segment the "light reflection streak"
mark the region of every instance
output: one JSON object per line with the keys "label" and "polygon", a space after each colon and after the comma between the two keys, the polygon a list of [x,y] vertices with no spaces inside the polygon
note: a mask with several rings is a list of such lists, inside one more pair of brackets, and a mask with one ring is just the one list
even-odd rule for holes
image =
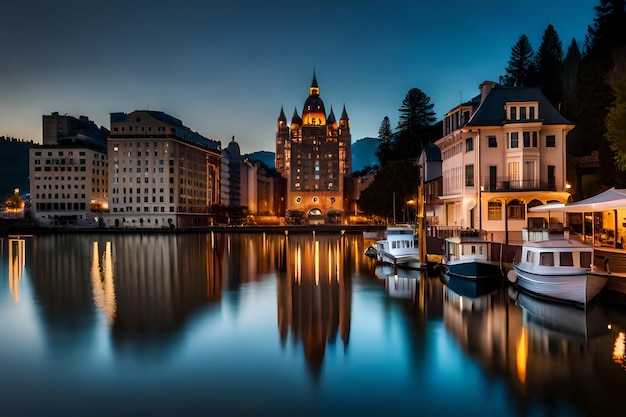
{"label": "light reflection streak", "polygon": [[614,362],[624,369],[626,369],[626,334],[620,331],[615,341],[612,356]]}
{"label": "light reflection streak", "polygon": [[99,247],[98,242],[93,242],[92,249],[92,259],[91,272],[92,288],[94,304],[106,314],[107,321],[110,326],[114,325],[116,310],[117,310],[114,284],[113,279],[113,271],[112,248],[111,242],[106,242],[105,247],[102,264],[100,262]]}
{"label": "light reflection streak", "polygon": [[516,359],[518,379],[524,384],[526,379],[526,375],[528,352],[528,345],[527,328],[524,326],[518,340],[516,352]]}
{"label": "light reflection streak", "polygon": [[23,271],[25,264],[25,243],[24,239],[8,239],[9,246],[9,260],[8,265],[9,269],[8,273],[9,277],[9,288],[15,302],[19,302],[19,283],[22,277]]}

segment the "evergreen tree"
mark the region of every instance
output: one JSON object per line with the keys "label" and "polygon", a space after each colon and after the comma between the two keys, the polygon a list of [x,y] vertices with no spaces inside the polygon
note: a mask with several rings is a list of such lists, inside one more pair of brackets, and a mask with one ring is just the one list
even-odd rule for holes
{"label": "evergreen tree", "polygon": [[506,68],[506,74],[504,78],[504,82],[505,86],[529,86],[534,76],[534,71],[533,58],[534,52],[529,40],[525,34],[522,34],[517,42],[511,47],[511,55]]}
{"label": "evergreen tree", "polygon": [[615,63],[609,76],[609,84],[614,95],[615,99],[606,117],[606,137],[610,144],[611,149],[615,152],[615,160],[617,168],[622,171],[626,171],[626,138],[623,133],[626,132],[626,47],[615,60]]}
{"label": "evergreen tree", "polygon": [[575,39],[573,38],[563,62],[560,82],[562,94],[562,103],[561,112],[565,117],[574,122],[577,122],[578,118],[576,92],[576,88],[578,77],[579,68],[581,61],[581,54]]}
{"label": "evergreen tree", "polygon": [[376,152],[376,155],[382,166],[386,165],[392,156],[392,146],[393,134],[388,116],[385,116],[382,121],[379,129],[379,133],[378,137],[380,141],[379,146]]}
{"label": "evergreen tree", "polygon": [[412,88],[408,92],[403,100],[396,132],[396,140],[394,146],[394,151],[395,159],[416,158],[420,155],[423,148],[430,140],[431,125],[436,121],[435,112],[433,111],[434,103],[430,103],[430,98],[421,90],[417,88]]}
{"label": "evergreen tree", "polygon": [[588,31],[585,41],[585,48],[579,74],[578,94],[579,112],[581,116],[577,122],[577,141],[585,155],[594,150],[599,150],[601,177],[606,182],[605,186],[614,186],[617,180],[614,155],[606,135],[606,116],[614,101],[614,94],[608,82],[608,72],[614,66],[613,61],[615,52],[626,46],[626,13],[624,9],[625,0],[600,0],[600,4],[595,7],[596,14],[593,25],[588,27]]}
{"label": "evergreen tree", "polygon": [[562,93],[560,80],[562,68],[563,53],[561,41],[553,26],[549,24],[545,31],[540,45],[535,56],[534,67],[535,65],[538,84],[544,94],[551,102],[558,109],[562,99]]}

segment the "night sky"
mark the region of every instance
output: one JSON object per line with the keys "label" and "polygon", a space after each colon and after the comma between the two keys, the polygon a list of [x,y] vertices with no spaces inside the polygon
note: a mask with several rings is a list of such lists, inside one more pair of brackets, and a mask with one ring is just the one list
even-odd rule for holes
{"label": "night sky", "polygon": [[564,55],[573,37],[582,50],[587,25],[592,25],[598,0],[528,0],[517,2],[500,0],[470,1],[449,0],[425,1],[258,0],[190,1],[128,0],[86,1],[8,0],[0,8],[0,135],[42,142],[41,116],[55,111],[74,116],[84,115],[109,129],[109,113],[148,109],[163,111],[182,120],[185,125],[227,146],[233,134],[244,153],[262,150],[275,151],[276,122],[282,105],[289,121],[296,106],[300,115],[315,70],[327,113],[331,107],[339,118],[344,103],[351,121],[353,142],[364,137],[377,137],[382,118],[388,115],[395,129],[401,104],[409,88],[418,87],[431,98],[438,120],[455,105],[478,94],[478,85],[485,80],[497,81],[504,73],[512,48],[522,33],[528,36],[536,52],[547,24],[552,24],[562,40]]}

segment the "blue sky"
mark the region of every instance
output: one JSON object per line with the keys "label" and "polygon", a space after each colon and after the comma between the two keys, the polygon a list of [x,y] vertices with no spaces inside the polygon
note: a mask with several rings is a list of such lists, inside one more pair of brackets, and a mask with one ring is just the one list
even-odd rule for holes
{"label": "blue sky", "polygon": [[337,117],[345,104],[351,122],[353,142],[366,136],[376,137],[383,117],[388,115],[395,128],[403,98],[411,87],[418,87],[430,97],[438,120],[453,106],[478,94],[478,85],[485,80],[497,81],[507,64],[511,48],[522,33],[528,36],[536,52],[547,24],[553,24],[563,43],[564,53],[574,37],[582,49],[587,26],[592,24],[598,0],[526,0],[520,3],[501,0],[472,1],[324,0],[305,2],[297,0],[230,0],[226,1],[96,0],[13,0],[0,7],[0,134],[41,142],[42,133],[41,116],[55,111],[75,116],[83,115],[108,128],[110,113],[147,109],[164,111],[182,120],[185,125],[226,145],[234,135],[244,153],[262,150],[275,151],[276,120],[283,105],[289,121],[296,106],[300,115],[315,70],[327,112],[332,107]]}

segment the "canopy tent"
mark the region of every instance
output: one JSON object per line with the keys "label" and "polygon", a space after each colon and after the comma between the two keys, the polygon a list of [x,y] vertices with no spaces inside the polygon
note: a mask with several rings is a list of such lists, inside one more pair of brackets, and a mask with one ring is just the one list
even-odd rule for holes
{"label": "canopy tent", "polygon": [[577,202],[565,204],[558,203],[552,204],[546,204],[529,208],[528,211],[533,212],[559,212],[574,213],[591,212],[616,209],[626,209],[626,189],[616,189],[614,187],[595,196]]}

